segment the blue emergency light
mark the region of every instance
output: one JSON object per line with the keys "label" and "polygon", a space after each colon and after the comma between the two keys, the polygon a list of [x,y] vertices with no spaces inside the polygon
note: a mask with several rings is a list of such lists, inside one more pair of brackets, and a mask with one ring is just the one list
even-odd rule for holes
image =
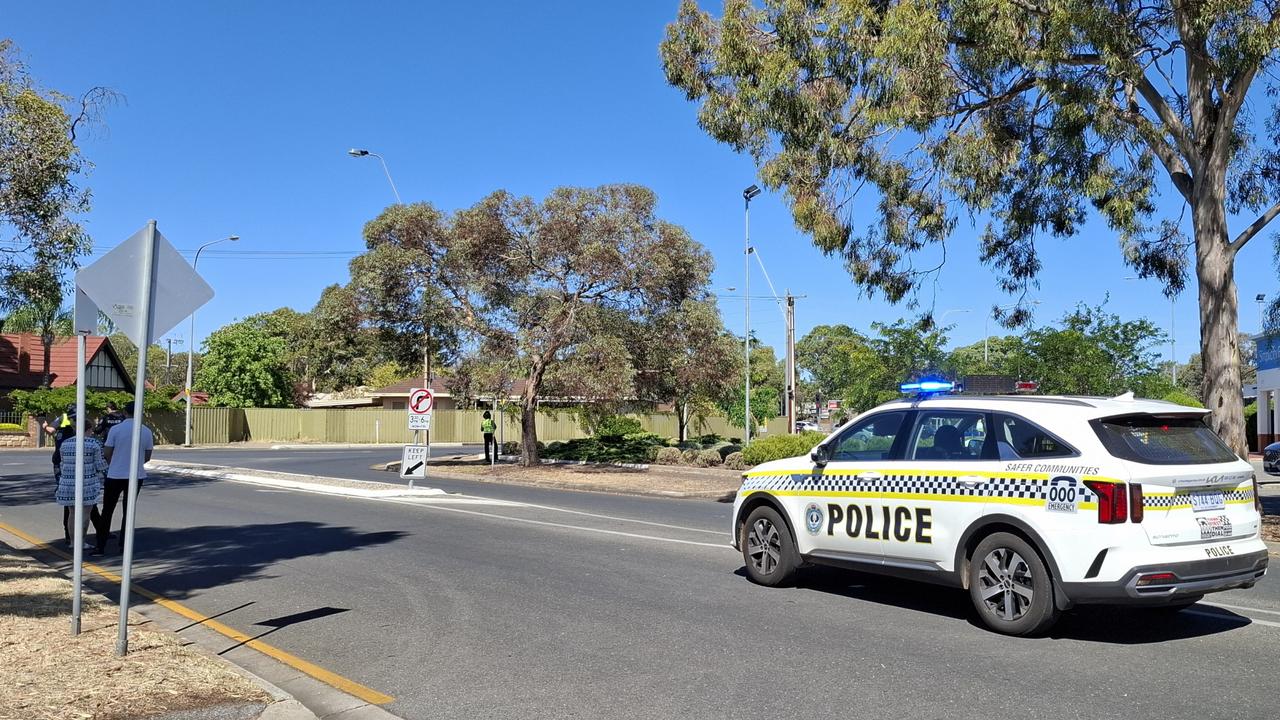
{"label": "blue emergency light", "polygon": [[900,384],[900,391],[904,393],[933,394],[938,394],[951,392],[956,389],[956,383],[949,381],[934,379],[924,379],[916,381],[910,382]]}

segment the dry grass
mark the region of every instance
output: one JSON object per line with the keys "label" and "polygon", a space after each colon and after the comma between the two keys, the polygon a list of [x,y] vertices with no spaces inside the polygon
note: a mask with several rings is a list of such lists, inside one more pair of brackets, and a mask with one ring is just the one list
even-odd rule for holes
{"label": "dry grass", "polygon": [[131,616],[130,651],[126,658],[114,657],[118,608],[97,595],[85,593],[82,609],[82,635],[70,636],[71,583],[61,574],[26,557],[0,549],[0,689],[0,720],[113,720],[119,718],[139,718],[233,702],[272,702],[262,689],[221,662],[185,646],[175,634],[138,627],[142,619]]}

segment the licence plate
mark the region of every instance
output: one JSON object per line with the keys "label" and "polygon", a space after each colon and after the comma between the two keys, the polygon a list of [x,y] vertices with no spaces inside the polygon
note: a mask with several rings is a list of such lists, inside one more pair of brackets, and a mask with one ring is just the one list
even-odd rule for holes
{"label": "licence plate", "polygon": [[1225,507],[1223,491],[1202,491],[1190,493],[1191,504],[1194,512],[1218,510],[1223,510]]}

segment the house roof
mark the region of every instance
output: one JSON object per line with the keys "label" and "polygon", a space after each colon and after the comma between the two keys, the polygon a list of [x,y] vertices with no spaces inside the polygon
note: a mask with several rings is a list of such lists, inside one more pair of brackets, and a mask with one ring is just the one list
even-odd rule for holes
{"label": "house roof", "polygon": [[[209,393],[205,391],[192,390],[191,397],[192,395],[193,405],[206,405],[209,401]],[[171,398],[171,401],[176,403],[185,402],[185,391],[180,391]],[[151,385],[148,381],[148,387]]]}
{"label": "house roof", "polygon": [[[375,398],[392,397],[407,397],[412,389],[422,386],[422,377],[409,378],[371,392],[370,396]],[[432,379],[431,388],[433,395],[441,397],[453,397],[452,393],[439,377]],[[512,382],[508,389],[509,397],[518,397],[523,394],[526,382],[523,378]]]}
{"label": "house roof", "polygon": [[[44,347],[40,336],[32,333],[0,334],[0,389],[34,389],[40,387],[43,374]],[[51,348],[49,366],[50,386],[54,388],[74,385],[77,377],[76,359],[77,355],[75,339],[63,337],[55,339]],[[105,352],[125,383],[131,385],[130,378],[106,336],[86,336],[86,364],[91,364],[100,352]]]}

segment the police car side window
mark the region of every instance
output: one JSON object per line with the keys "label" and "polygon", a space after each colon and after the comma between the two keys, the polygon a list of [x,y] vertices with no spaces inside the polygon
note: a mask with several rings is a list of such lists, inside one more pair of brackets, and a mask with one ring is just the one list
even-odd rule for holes
{"label": "police car side window", "polygon": [[987,438],[987,426],[985,414],[980,412],[952,411],[932,411],[920,413],[912,438],[908,457],[913,460],[983,460],[983,448]]}
{"label": "police car side window", "polygon": [[832,457],[832,461],[870,461],[891,459],[894,442],[903,424],[907,412],[901,411],[882,413],[872,416],[848,428],[837,440]]}
{"label": "police car side window", "polygon": [[1002,414],[995,415],[997,449],[1001,460],[1065,457],[1076,455],[1075,450],[1041,428],[1020,417]]}

